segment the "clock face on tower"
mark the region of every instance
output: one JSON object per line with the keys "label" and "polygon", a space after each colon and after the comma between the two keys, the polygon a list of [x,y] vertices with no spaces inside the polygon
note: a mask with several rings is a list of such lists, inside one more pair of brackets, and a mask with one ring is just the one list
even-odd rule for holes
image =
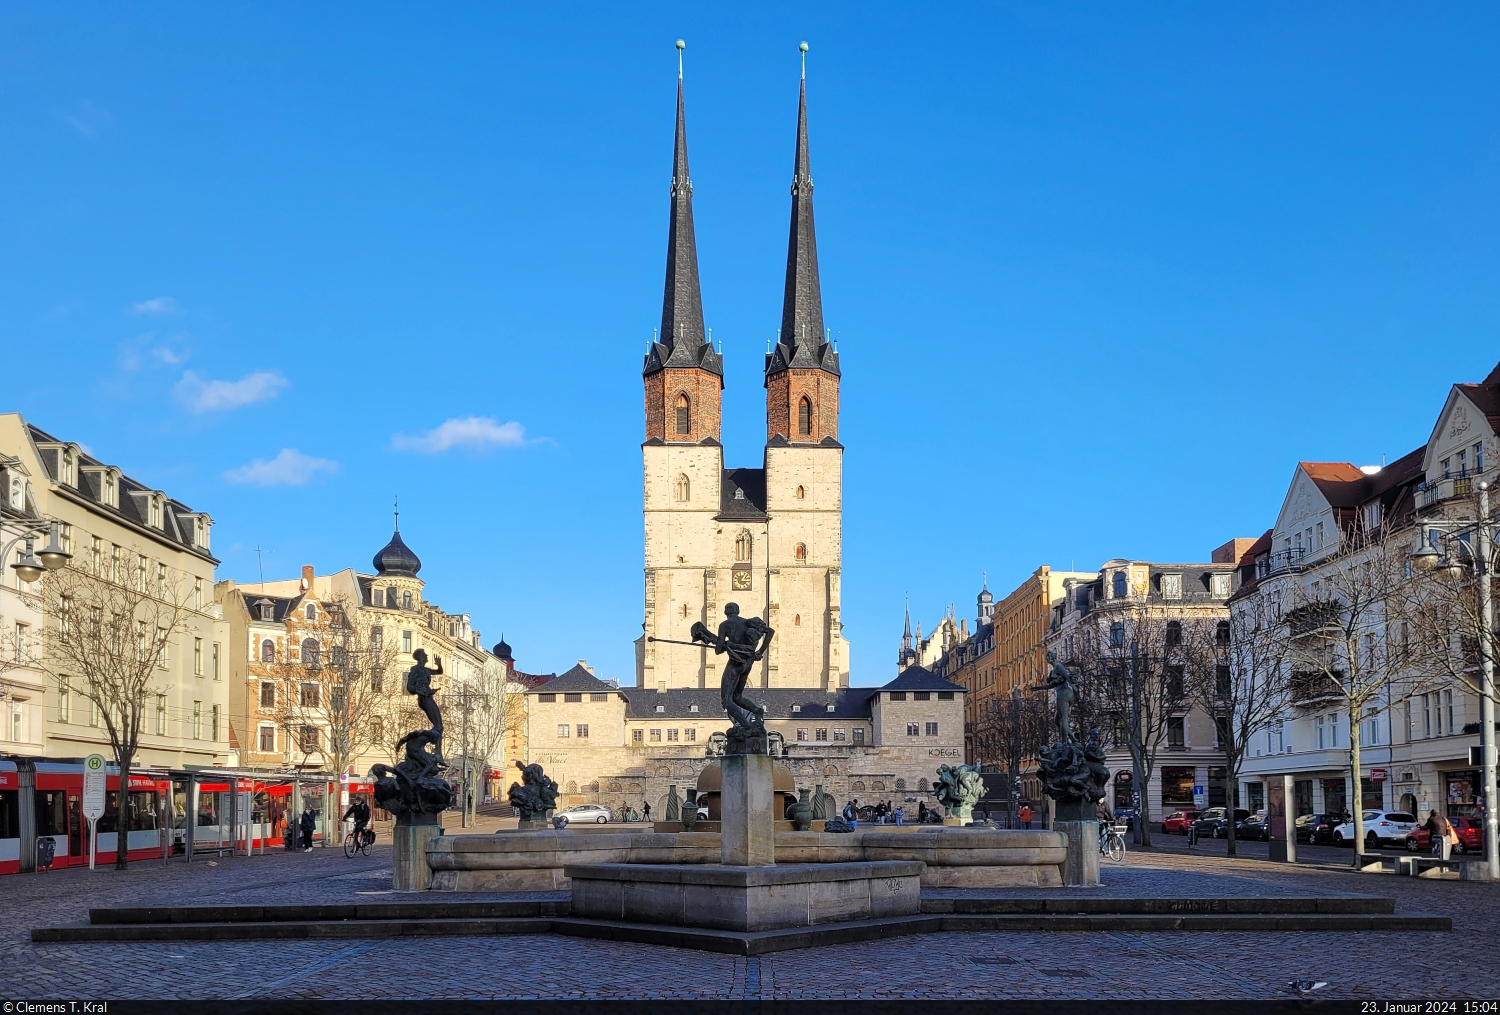
{"label": "clock face on tower", "polygon": [[732,573],[732,588],[736,591],[752,591],[751,573],[750,569],[746,568],[735,568]]}

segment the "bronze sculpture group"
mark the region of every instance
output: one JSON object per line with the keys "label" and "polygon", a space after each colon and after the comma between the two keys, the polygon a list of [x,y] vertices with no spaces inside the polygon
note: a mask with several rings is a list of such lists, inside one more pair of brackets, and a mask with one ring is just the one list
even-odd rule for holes
{"label": "bronze sculpture group", "polygon": [[1103,800],[1110,775],[1098,730],[1091,729],[1086,741],[1080,744],[1072,729],[1071,710],[1076,694],[1076,678],[1057,658],[1055,652],[1048,652],[1047,659],[1051,668],[1049,680],[1033,690],[1054,692],[1057,740],[1040,753],[1039,774],[1045,794],[1055,800],[1056,820],[1094,820],[1097,801]]}
{"label": "bronze sculpture group", "polygon": [[760,617],[742,617],[737,603],[729,602],[724,607],[725,619],[713,633],[701,622],[695,622],[690,629],[691,640],[686,642],[649,637],[650,641],[710,648],[729,657],[721,677],[721,702],[732,724],[726,735],[726,752],[733,754],[771,754],[771,739],[765,728],[765,708],[743,696],[753,664],[763,659],[775,631]]}
{"label": "bronze sculpture group", "polygon": [[373,795],[377,805],[396,816],[398,825],[437,825],[437,816],[453,804],[454,792],[451,784],[440,775],[447,767],[442,753],[443,725],[441,714],[435,702],[432,678],[443,673],[440,658],[434,659],[434,668],[428,668],[426,652],[418,648],[413,654],[414,664],[406,675],[405,690],[418,698],[418,706],[431,723],[430,729],[410,731],[397,742],[397,750],[404,750],[404,758],[394,766],[379,764],[372,765],[369,775],[374,780]]}

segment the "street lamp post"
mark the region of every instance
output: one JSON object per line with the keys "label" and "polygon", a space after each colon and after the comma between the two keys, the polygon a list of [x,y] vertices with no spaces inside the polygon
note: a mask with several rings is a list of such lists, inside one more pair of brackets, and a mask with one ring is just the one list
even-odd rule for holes
{"label": "street lamp post", "polygon": [[[11,567],[23,582],[34,582],[46,571],[57,570],[66,566],[72,555],[60,543],[60,525],[57,521],[40,520],[9,522],[17,534],[0,548],[0,560],[7,558],[16,544],[24,540],[25,548],[21,556]],[[35,536],[45,532],[49,537],[48,545],[40,551],[34,551]]]}
{"label": "street lamp post", "polygon": [[1496,772],[1494,656],[1494,622],[1491,581],[1493,540],[1490,517],[1488,482],[1480,482],[1479,488],[1478,551],[1475,564],[1479,585],[1478,590],[1482,632],[1480,644],[1481,680],[1480,711],[1481,753],[1481,773],[1484,789],[1484,847],[1491,880],[1500,880],[1500,840],[1496,801],[1497,778]]}

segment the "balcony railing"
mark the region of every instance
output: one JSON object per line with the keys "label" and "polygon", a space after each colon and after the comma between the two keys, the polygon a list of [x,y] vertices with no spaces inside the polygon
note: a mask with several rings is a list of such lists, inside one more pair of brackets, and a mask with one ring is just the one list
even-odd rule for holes
{"label": "balcony railing", "polygon": [[1343,670],[1327,671],[1293,671],[1290,682],[1291,699],[1294,704],[1310,704],[1315,702],[1342,698],[1344,694],[1343,686],[1346,678]]}
{"label": "balcony railing", "polygon": [[1417,499],[1419,508],[1425,508],[1444,501],[1459,497],[1472,496],[1474,491],[1474,481],[1479,472],[1467,470],[1455,470],[1436,479],[1420,484],[1417,490]]}
{"label": "balcony railing", "polygon": [[1304,565],[1304,558],[1308,552],[1306,547],[1295,547],[1275,551],[1257,562],[1257,578],[1263,578],[1284,573],[1300,571]]}

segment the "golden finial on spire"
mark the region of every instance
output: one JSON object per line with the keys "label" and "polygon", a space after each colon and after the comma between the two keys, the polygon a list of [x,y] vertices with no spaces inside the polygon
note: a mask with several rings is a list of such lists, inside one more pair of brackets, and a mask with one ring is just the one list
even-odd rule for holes
{"label": "golden finial on spire", "polygon": [[802,41],[799,45],[799,50],[801,54],[801,61],[802,65],[801,72],[802,79],[805,80],[806,74],[806,57],[809,47],[807,41]]}
{"label": "golden finial on spire", "polygon": [[681,80],[683,76],[683,52],[685,49],[685,40],[680,38],[675,41],[675,46],[679,54],[679,79]]}

